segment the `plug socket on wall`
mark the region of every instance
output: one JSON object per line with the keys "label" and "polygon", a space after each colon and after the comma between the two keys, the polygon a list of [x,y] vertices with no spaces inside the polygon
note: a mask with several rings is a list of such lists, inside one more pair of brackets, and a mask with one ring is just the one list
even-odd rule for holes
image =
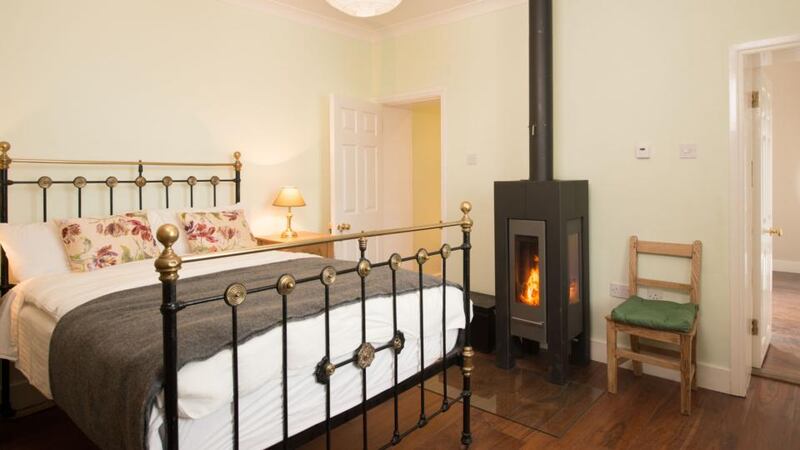
{"label": "plug socket on wall", "polygon": [[613,297],[626,299],[629,297],[629,293],[628,286],[624,284],[618,283],[610,283],[609,293]]}

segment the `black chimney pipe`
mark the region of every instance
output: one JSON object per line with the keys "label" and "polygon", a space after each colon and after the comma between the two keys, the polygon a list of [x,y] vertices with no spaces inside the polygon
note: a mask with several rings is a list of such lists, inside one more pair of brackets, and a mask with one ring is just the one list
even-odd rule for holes
{"label": "black chimney pipe", "polygon": [[529,7],[529,60],[530,106],[531,133],[530,140],[530,178],[534,181],[553,181],[553,77],[552,56],[553,52],[552,41],[552,0],[530,0]]}

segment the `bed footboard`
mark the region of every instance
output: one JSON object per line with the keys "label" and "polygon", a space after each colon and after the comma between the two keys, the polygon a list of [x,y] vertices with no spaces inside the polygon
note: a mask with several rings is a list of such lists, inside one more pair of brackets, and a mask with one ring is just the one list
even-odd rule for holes
{"label": "bed footboard", "polygon": [[[362,444],[364,449],[368,449],[368,420],[367,371],[377,352],[392,351],[394,356],[393,386],[391,394],[394,404],[394,425],[392,434],[381,448],[386,448],[397,444],[410,433],[424,426],[437,415],[447,411],[454,403],[448,398],[446,326],[445,316],[446,296],[442,302],[442,361],[426,368],[424,339],[420,338],[420,369],[417,376],[420,400],[419,417],[416,425],[406,431],[399,428],[398,398],[401,387],[398,378],[398,356],[405,346],[405,336],[398,330],[396,274],[404,261],[416,261],[419,277],[419,292],[420,331],[423,332],[424,308],[423,267],[431,257],[440,257],[442,262],[442,287],[447,286],[447,266],[449,257],[457,250],[463,253],[463,306],[466,324],[460,334],[463,387],[455,402],[462,401],[463,408],[462,444],[469,445],[472,441],[470,418],[471,376],[474,368],[470,334],[470,236],[473,222],[469,215],[472,204],[465,202],[461,203],[462,218],[457,221],[404,228],[340,235],[328,238],[269,245],[256,248],[216,254],[180,257],[171,249],[178,237],[178,231],[173,225],[163,225],[156,236],[165,248],[155,263],[162,286],[163,301],[161,307],[163,326],[165,448],[172,450],[179,449],[178,420],[178,315],[181,310],[210,302],[224,302],[230,307],[231,321],[233,392],[233,448],[239,448],[239,403],[237,307],[246,301],[248,290],[243,284],[233,283],[216,297],[178,301],[176,287],[182,264],[237,255],[286,249],[304,245],[357,239],[361,256],[356,265],[338,272],[331,266],[325,267],[318,276],[298,278],[291,274],[283,274],[274,284],[250,290],[250,294],[274,289],[280,295],[282,315],[282,445],[286,449],[290,441],[288,414],[288,369],[287,304],[293,291],[300,283],[321,283],[324,289],[325,350],[313,374],[317,383],[325,386],[325,422],[326,448],[330,448],[332,423],[330,381],[340,367],[353,363],[361,372],[361,390]],[[330,352],[330,288],[335,285],[337,276],[353,272],[360,278],[361,342],[349,359],[333,364]],[[365,257],[369,238],[448,227],[461,227],[463,242],[455,247],[445,244],[433,251],[419,249],[415,255],[405,256],[395,253],[386,261],[373,263]],[[375,343],[367,341],[366,320],[367,283],[372,269],[384,266],[391,270],[392,290],[393,336],[388,342]],[[435,411],[425,411],[425,377],[439,371],[444,376],[444,394],[441,406]]]}

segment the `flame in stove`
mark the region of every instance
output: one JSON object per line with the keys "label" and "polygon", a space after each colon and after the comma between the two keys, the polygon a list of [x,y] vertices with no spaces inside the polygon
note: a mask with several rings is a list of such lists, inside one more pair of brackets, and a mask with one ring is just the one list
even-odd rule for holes
{"label": "flame in stove", "polygon": [[522,292],[519,297],[521,302],[531,306],[539,306],[540,302],[540,284],[539,261],[539,256],[535,255],[533,258],[533,263],[523,287]]}

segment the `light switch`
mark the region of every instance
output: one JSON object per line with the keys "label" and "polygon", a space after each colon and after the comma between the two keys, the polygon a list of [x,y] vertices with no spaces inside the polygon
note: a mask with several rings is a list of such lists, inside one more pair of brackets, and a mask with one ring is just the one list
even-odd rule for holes
{"label": "light switch", "polygon": [[477,165],[478,157],[477,159],[477,154],[473,153],[470,153],[466,155],[466,165],[470,166],[474,166]]}
{"label": "light switch", "polygon": [[680,144],[680,159],[697,159],[697,148],[696,144]]}
{"label": "light switch", "polygon": [[649,159],[651,156],[652,150],[651,152],[651,147],[648,145],[641,144],[636,147],[635,152],[635,157],[638,159]]}

